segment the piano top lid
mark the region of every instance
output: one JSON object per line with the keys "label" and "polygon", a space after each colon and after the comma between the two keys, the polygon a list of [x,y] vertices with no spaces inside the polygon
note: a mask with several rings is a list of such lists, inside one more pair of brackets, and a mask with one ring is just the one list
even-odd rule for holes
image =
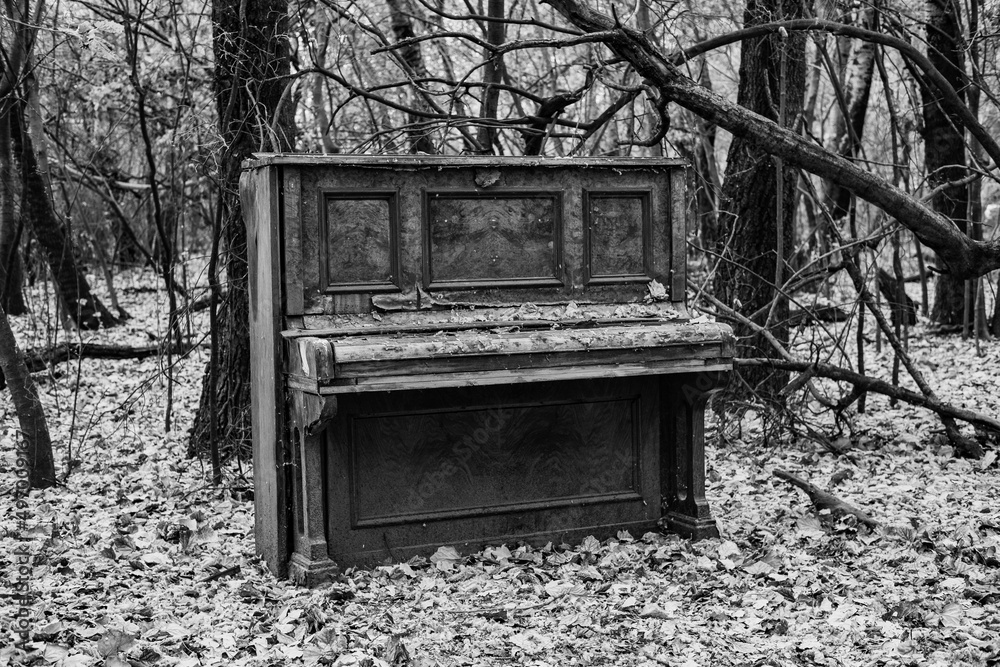
{"label": "piano top lid", "polygon": [[488,168],[492,167],[553,168],[612,168],[619,169],[684,168],[689,165],[685,160],[673,158],[619,157],[595,157],[577,158],[521,156],[475,156],[415,155],[411,154],[383,155],[310,154],[302,153],[255,153],[252,158],[243,161],[242,168],[246,170],[274,166],[354,167],[361,168],[399,168],[410,169],[433,168]]}

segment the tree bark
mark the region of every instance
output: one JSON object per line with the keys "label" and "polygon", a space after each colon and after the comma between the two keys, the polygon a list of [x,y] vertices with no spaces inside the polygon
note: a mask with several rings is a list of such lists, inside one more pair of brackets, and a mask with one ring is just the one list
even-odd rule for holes
{"label": "tree bark", "polygon": [[[792,245],[796,174],[794,167],[777,164],[753,142],[737,135],[730,146],[720,204],[718,261],[714,291],[719,300],[743,314],[761,312],[757,322],[767,328],[784,347],[787,343],[788,301],[780,296],[775,285],[777,263],[784,265]],[[788,38],[771,35],[745,41],[741,52],[738,104],[774,122],[779,122],[779,107],[783,104],[794,113],[801,109],[805,90],[805,34],[793,32]],[[731,395],[747,401],[753,394],[770,401],[775,400],[787,382],[787,373],[760,366],[740,369],[741,383],[731,387]],[[801,18],[803,3],[790,0],[748,0],[744,17],[746,26],[777,19]],[[742,323],[736,321],[737,355],[745,357],[768,356],[774,353],[772,346]],[[775,218],[779,206],[783,222],[779,230]],[[783,186],[778,190],[778,168],[783,170]],[[783,81],[780,63],[784,57],[786,63]]]}
{"label": "tree bark", "polygon": [[[611,18],[593,10],[578,0],[545,0],[575,26],[586,33],[600,33],[601,41],[628,62],[644,77],[648,84],[656,87],[673,102],[690,110],[772,155],[782,157],[787,163],[852,190],[857,196],[882,209],[912,231],[926,245],[938,253],[949,271],[957,277],[975,277],[1000,267],[1000,240],[974,241],[922,202],[893,186],[884,179],[857,166],[800,135],[703,88],[681,73],[677,66],[640,33],[622,26]],[[805,23],[821,26],[821,22],[810,20]]]}
{"label": "tree bark", "polygon": [[[840,37],[849,43],[848,55],[844,64],[842,92],[843,101],[834,105],[832,131],[826,142],[828,149],[850,160],[854,159],[859,155],[875,66],[875,44],[867,41]],[[848,216],[852,192],[833,181],[827,181],[825,192],[826,203],[833,219],[838,220]],[[871,29],[875,10],[871,6],[859,11],[858,24],[865,29]]]}
{"label": "tree bark", "polygon": [[227,453],[248,453],[251,440],[250,403],[249,300],[247,274],[247,239],[238,190],[241,162],[259,150],[286,151],[292,148],[292,110],[289,104],[281,105],[290,68],[287,38],[288,0],[214,0],[212,10],[215,69],[215,93],[220,130],[225,146],[221,160],[219,213],[224,246],[228,291],[219,314],[220,330],[204,377],[201,398],[189,441],[189,454],[194,455],[210,451],[213,442]]}
{"label": "tree bark", "polygon": [[[924,160],[928,178],[928,187],[932,189],[947,183],[962,180],[967,174],[966,167],[967,161],[964,134],[958,121],[940,102],[939,93],[920,79],[923,108]],[[955,0],[927,0],[927,57],[955,89],[961,100],[965,101],[964,78],[964,49],[959,6]],[[942,325],[962,325],[967,306],[972,313],[972,304],[965,304],[965,280],[949,275],[940,275],[936,281],[934,305],[930,314],[932,320]],[[944,187],[930,199],[933,209],[953,222],[957,229],[964,233],[968,232],[967,220],[969,197],[968,183]]]}
{"label": "tree bark", "polygon": [[[496,128],[491,122],[497,119],[500,89],[495,86],[503,80],[504,57],[487,48],[484,54],[486,60],[483,70],[483,97],[480,116],[484,122],[479,129],[478,140],[482,152],[486,154],[495,153]],[[499,19],[486,22],[487,42],[494,46],[502,45],[505,37],[505,23]],[[504,17],[505,0],[488,0],[488,15],[492,18],[500,19]]]}
{"label": "tree bark", "polygon": [[[705,248],[715,248],[720,241],[718,223],[719,214],[717,198],[722,189],[717,161],[715,156],[716,136],[716,127],[694,114],[687,113],[684,120],[688,128],[684,138],[676,143],[678,153],[692,164],[695,181],[695,203],[696,227],[700,232],[700,237]],[[699,83],[708,90],[712,90],[712,80],[705,58],[699,58],[697,65]]]}
{"label": "tree bark", "polygon": [[23,294],[23,282],[19,249],[23,228],[23,221],[15,217],[14,202],[15,193],[14,174],[11,151],[10,118],[10,110],[0,112],[0,306],[10,315],[21,315],[27,312]]}
{"label": "tree bark", "polygon": [[[404,41],[416,36],[411,16],[416,10],[408,0],[386,0],[390,11],[391,25],[396,41]],[[424,61],[420,42],[401,47],[397,52],[407,70],[407,75],[416,79],[426,78],[428,74]],[[411,153],[421,152],[431,154],[437,152],[433,142],[425,129],[418,127],[412,127],[407,130]],[[415,108],[425,112],[430,110],[418,88],[411,95],[410,104]],[[410,114],[408,121],[411,126],[419,125],[423,119],[420,115]],[[414,84],[415,87],[423,84]]]}
{"label": "tree bark", "polygon": [[19,350],[5,311],[0,306],[0,368],[10,389],[11,397],[19,423],[21,436],[25,441],[27,452],[28,480],[30,488],[45,488],[55,485],[54,460],[51,441],[44,412],[37,391]]}

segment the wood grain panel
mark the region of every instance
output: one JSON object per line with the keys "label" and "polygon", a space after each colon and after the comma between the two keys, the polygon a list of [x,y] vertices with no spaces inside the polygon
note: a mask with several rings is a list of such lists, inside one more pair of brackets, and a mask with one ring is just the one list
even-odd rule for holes
{"label": "wood grain panel", "polygon": [[652,231],[650,191],[634,192],[611,192],[586,192],[584,199],[584,241],[588,282],[646,282],[652,279]]}
{"label": "wood grain panel", "polygon": [[586,535],[611,536],[625,528],[637,535],[655,528],[660,512],[658,384],[654,379],[592,380],[585,382],[551,382],[539,385],[390,392],[341,397],[338,419],[327,435],[330,461],[327,505],[331,509],[327,534],[331,557],[343,567],[406,558],[418,552],[428,556],[441,544],[456,544],[465,551],[518,539],[538,543],[580,540]]}
{"label": "wood grain panel", "polygon": [[557,192],[492,192],[488,193],[439,191],[425,193],[425,282],[431,287],[474,285],[478,283],[501,284],[562,284],[558,277],[561,249],[561,197]]}
{"label": "wood grain panel", "polygon": [[321,282],[325,284],[326,291],[377,291],[396,290],[399,264],[399,228],[398,199],[396,191],[368,192],[326,192],[321,193],[322,231],[319,257],[321,265]]}
{"label": "wood grain panel", "polygon": [[352,514],[356,526],[396,523],[419,516],[457,517],[501,512],[541,504],[557,506],[587,498],[639,493],[636,471],[638,399],[624,400],[554,404],[538,406],[501,405],[488,409],[361,417],[352,420],[353,499]]}
{"label": "wood grain panel", "polygon": [[260,170],[241,174],[240,190],[247,227],[249,272],[252,436],[253,440],[255,524],[256,550],[275,576],[287,576],[290,551],[290,501],[287,488],[285,428],[286,420],[282,387],[280,327],[282,318],[279,309],[282,304],[278,229],[280,210],[278,179],[280,175],[277,170]]}

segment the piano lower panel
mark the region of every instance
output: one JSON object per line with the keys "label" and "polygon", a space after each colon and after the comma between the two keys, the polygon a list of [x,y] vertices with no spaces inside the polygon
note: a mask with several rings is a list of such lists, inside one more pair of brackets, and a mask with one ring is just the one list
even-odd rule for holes
{"label": "piano lower panel", "polygon": [[330,558],[343,567],[403,558],[449,544],[471,549],[516,538],[541,543],[578,539],[586,534],[608,537],[627,526],[640,533],[655,528],[660,509],[658,383],[652,378],[624,378],[525,386],[382,393],[340,397],[338,418],[327,431],[327,504],[329,508],[327,538]]}

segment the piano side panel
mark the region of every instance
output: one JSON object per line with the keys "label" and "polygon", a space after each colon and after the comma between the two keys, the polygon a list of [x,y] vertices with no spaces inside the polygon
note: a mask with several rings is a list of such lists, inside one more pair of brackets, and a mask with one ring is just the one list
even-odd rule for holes
{"label": "piano side panel", "polygon": [[246,171],[241,175],[240,186],[245,221],[247,225],[249,275],[252,427],[254,468],[256,552],[277,576],[286,576],[289,556],[289,492],[286,482],[285,449],[285,405],[280,354],[282,346],[279,336],[282,300],[280,291],[279,228],[279,168],[266,168]]}

